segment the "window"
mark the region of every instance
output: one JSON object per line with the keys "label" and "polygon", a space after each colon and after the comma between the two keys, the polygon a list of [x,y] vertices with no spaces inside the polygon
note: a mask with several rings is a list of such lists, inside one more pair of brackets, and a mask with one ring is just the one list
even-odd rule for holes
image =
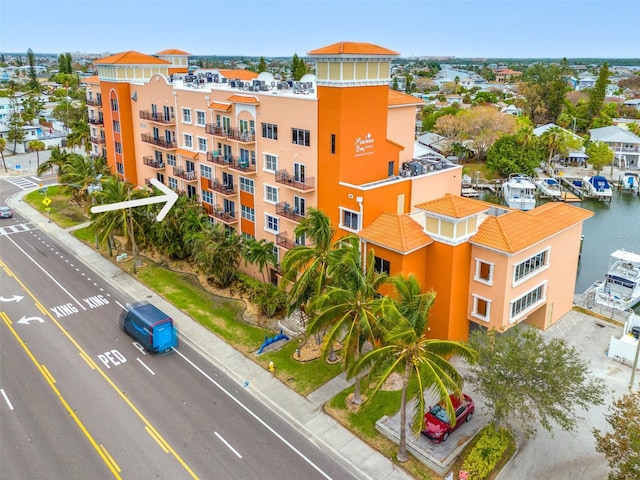
{"label": "window", "polygon": [[390,263],[389,261],[376,256],[377,257],[374,257],[375,262],[374,267],[374,271],[378,273],[384,273],[388,275],[390,275]]}
{"label": "window", "polygon": [[206,113],[203,111],[196,111],[196,124],[199,126],[204,126],[206,122]]}
{"label": "window", "polygon": [[240,190],[251,194],[254,194],[254,181],[250,179],[242,177],[239,177]]}
{"label": "window", "polygon": [[269,215],[270,214],[265,214],[265,230],[269,231],[272,233],[278,233],[279,229],[279,220],[277,217]]}
{"label": "window", "polygon": [[116,162],[116,170],[118,174],[124,175],[124,166],[122,163],[118,162]]}
{"label": "window", "polygon": [[336,136],[335,134],[331,134],[331,154],[335,154],[336,152]]}
{"label": "window", "polygon": [[471,314],[473,317],[488,322],[490,318],[490,311],[491,301],[483,298],[473,294],[473,308]]}
{"label": "window", "polygon": [[277,130],[277,125],[262,122],[262,137],[265,138],[276,140],[278,139]]}
{"label": "window", "polygon": [[304,234],[300,235],[297,235],[295,238],[295,245],[298,246],[302,246],[306,245],[306,235]]}
{"label": "window", "polygon": [[269,185],[265,185],[264,191],[265,193],[265,198],[264,196],[265,201],[272,203],[277,203],[278,201],[278,188]]}
{"label": "window", "polygon": [[188,134],[184,134],[184,144],[185,148],[193,148],[193,140],[192,135]]}
{"label": "window", "polygon": [[516,319],[517,316],[535,304],[540,303],[545,299],[544,291],[546,284],[542,284],[517,299],[511,303],[510,316],[510,322],[513,323]]}
{"label": "window", "polygon": [[189,109],[183,108],[182,111],[182,119],[183,123],[191,123],[191,110]]}
{"label": "window", "polygon": [[395,162],[393,161],[389,161],[388,164],[388,174],[386,174],[390,177],[394,175],[395,171]]}
{"label": "window", "polygon": [[476,268],[474,278],[474,280],[488,285],[492,285],[493,270],[494,264],[480,260],[481,259],[476,259]]}
{"label": "window", "polygon": [[222,125],[223,129],[225,132],[229,132],[231,128],[231,121],[230,117],[222,117]]}
{"label": "window", "polygon": [[292,143],[295,144],[305,146],[310,146],[310,131],[301,129],[293,128],[292,131]]}
{"label": "window", "polygon": [[514,267],[514,283],[530,275],[544,267],[546,267],[548,263],[548,250],[545,250],[519,264]]}
{"label": "window", "polygon": [[115,142],[115,153],[120,154],[122,154],[122,144],[119,142]]}
{"label": "window", "polygon": [[115,112],[119,111],[118,110],[118,103],[117,99],[111,99],[110,102],[111,106],[111,110]]}
{"label": "window", "polygon": [[277,171],[278,167],[278,157],[273,155],[267,154],[265,154],[265,157],[264,170],[273,172]]}
{"label": "window", "polygon": [[167,154],[167,164],[170,166],[176,166],[177,164],[175,155],[171,154]]}
{"label": "window", "polygon": [[200,176],[203,178],[212,179],[213,177],[212,170],[211,166],[202,164],[200,164]]}
{"label": "window", "polygon": [[168,184],[169,188],[174,189],[172,190],[177,190],[178,186],[178,182],[176,178],[170,177],[168,179]]}
{"label": "window", "polygon": [[198,143],[198,150],[201,152],[207,152],[207,139],[205,138],[197,137]]}
{"label": "window", "polygon": [[244,205],[241,205],[241,217],[252,222],[255,222],[255,209]]}
{"label": "window", "polygon": [[203,202],[210,204],[213,204],[213,193],[207,190],[202,190],[202,198]]}
{"label": "window", "polygon": [[113,131],[117,133],[120,133],[120,122],[116,120],[113,120]]}
{"label": "window", "polygon": [[224,212],[230,216],[235,218],[236,214],[235,209],[235,202],[231,200],[227,199],[223,199],[223,206]]}
{"label": "window", "polygon": [[349,230],[356,232],[359,230],[359,213],[344,209],[340,209],[342,210],[341,221],[340,227]]}

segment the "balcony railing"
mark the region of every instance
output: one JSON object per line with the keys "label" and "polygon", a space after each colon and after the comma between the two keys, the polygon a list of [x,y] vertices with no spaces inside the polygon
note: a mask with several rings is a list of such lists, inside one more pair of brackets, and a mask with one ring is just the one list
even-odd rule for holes
{"label": "balcony railing", "polygon": [[235,185],[231,184],[226,184],[222,183],[217,179],[213,180],[209,179],[208,184],[208,188],[223,195],[228,196],[235,195],[237,192],[235,188]]}
{"label": "balcony railing", "polygon": [[289,250],[295,247],[296,245],[295,241],[287,237],[287,232],[284,232],[276,234],[276,245],[280,247],[282,247]]}
{"label": "balcony railing", "polygon": [[246,130],[242,130],[237,128],[225,128],[216,124],[205,124],[205,132],[212,135],[216,136],[223,137],[241,142],[248,143],[255,142],[255,132]]}
{"label": "balcony railing", "polygon": [[143,142],[149,143],[165,149],[176,149],[177,147],[176,142],[172,141],[168,141],[164,138],[159,137],[155,137],[152,135],[143,133],[141,136]]}
{"label": "balcony railing", "polygon": [[173,175],[183,179],[190,182],[195,181],[197,180],[195,171],[188,171],[181,167],[173,167]]}
{"label": "balcony railing", "polygon": [[97,117],[99,118],[89,118],[88,122],[93,125],[103,125],[104,123],[104,121],[102,117]]}
{"label": "balcony railing", "polygon": [[143,160],[144,165],[151,166],[152,168],[159,169],[164,169],[165,167],[165,163],[151,156],[145,156],[144,155]]}
{"label": "balcony railing", "polygon": [[256,173],[256,167],[255,163],[251,163],[250,159],[239,157],[233,158],[231,158],[230,168],[240,171],[244,173]]}
{"label": "balcony railing", "polygon": [[209,151],[206,157],[208,161],[222,166],[229,166],[233,161],[233,156],[229,155],[224,155],[219,151]]}
{"label": "balcony railing", "polygon": [[140,118],[146,120],[158,123],[167,124],[175,124],[175,115],[166,115],[163,113],[154,112],[150,111],[140,111],[139,114]]}
{"label": "balcony railing", "polygon": [[105,138],[99,137],[90,137],[90,142],[96,144],[100,145],[104,145],[105,143]]}
{"label": "balcony railing", "polygon": [[86,103],[87,106],[102,107],[102,103],[101,99],[88,99],[87,98]]}
{"label": "balcony railing", "polygon": [[238,222],[239,220],[237,216],[235,211],[226,210],[218,205],[214,205],[212,209],[207,210],[208,214],[222,221],[227,224],[233,224]]}
{"label": "balcony railing", "polygon": [[286,185],[299,190],[310,190],[315,189],[315,177],[303,177],[289,174],[286,170],[278,170],[275,174],[275,182]]}
{"label": "balcony railing", "polygon": [[300,212],[298,208],[295,207],[287,202],[281,202],[276,204],[276,214],[297,222],[299,222],[305,218],[304,212]]}

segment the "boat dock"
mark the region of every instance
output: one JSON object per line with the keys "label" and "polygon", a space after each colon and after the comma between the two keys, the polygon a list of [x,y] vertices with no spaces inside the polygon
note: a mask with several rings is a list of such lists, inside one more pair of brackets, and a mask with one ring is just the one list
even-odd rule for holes
{"label": "boat dock", "polygon": [[[573,178],[561,176],[558,179],[564,188],[563,196],[564,198],[564,194],[571,195],[571,198],[577,200],[566,200],[569,201],[581,201],[585,197],[585,193],[583,189],[581,184],[582,180],[578,178]],[[580,182],[579,184],[576,182]]]}

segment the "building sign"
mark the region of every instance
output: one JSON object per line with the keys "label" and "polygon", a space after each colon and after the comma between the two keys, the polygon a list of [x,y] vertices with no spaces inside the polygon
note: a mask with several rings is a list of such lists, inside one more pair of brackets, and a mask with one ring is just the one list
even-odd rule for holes
{"label": "building sign", "polygon": [[363,137],[357,137],[355,141],[355,155],[356,157],[373,154],[374,139],[370,133],[368,133]]}

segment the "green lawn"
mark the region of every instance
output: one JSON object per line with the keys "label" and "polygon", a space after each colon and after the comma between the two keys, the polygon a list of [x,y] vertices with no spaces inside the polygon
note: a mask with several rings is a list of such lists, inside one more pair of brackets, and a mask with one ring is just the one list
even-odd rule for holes
{"label": "green lawn", "polygon": [[[89,220],[81,208],[69,202],[70,196],[59,194],[60,186],[49,186],[46,190],[46,194],[40,190],[36,190],[24,196],[24,201],[30,205],[45,216],[49,215],[50,219],[62,228],[68,228],[88,221]],[[51,202],[48,207],[43,202],[47,197]],[[45,208],[51,208],[48,214]]]}

